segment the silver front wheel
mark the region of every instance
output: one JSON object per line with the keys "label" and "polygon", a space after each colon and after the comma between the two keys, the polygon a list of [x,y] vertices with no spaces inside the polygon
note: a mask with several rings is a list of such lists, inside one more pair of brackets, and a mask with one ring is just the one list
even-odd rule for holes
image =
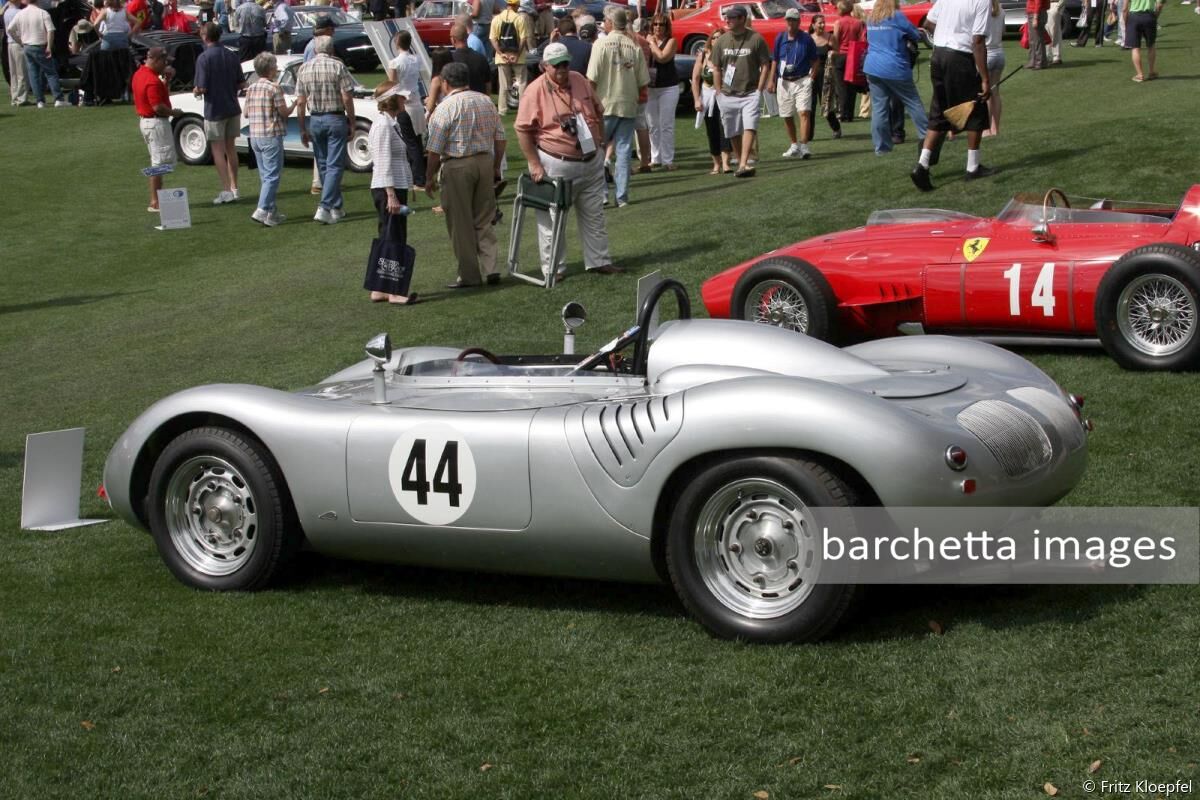
{"label": "silver front wheel", "polygon": [[165,520],[171,543],[187,565],[206,576],[215,577],[227,576],[242,568],[252,557],[257,543],[258,523],[257,502],[244,477],[228,462],[220,458],[205,455],[189,458],[178,466],[168,482],[165,499]]}
{"label": "silver front wheel", "polygon": [[211,159],[209,145],[202,120],[196,117],[188,116],[178,123],[175,130],[176,144],[179,157],[186,163],[190,165],[208,164]]}
{"label": "silver front wheel", "polygon": [[361,173],[370,171],[372,167],[372,160],[368,140],[369,129],[365,127],[357,127],[347,144],[347,156],[349,167],[352,171]]}
{"label": "silver front wheel", "polygon": [[696,522],[695,559],[704,584],[719,602],[734,613],[753,619],[771,619],[787,614],[800,606],[811,592],[819,565],[817,557],[818,542],[813,536],[814,523],[803,501],[780,483],[768,479],[750,478],[735,481],[721,488],[702,507]]}
{"label": "silver front wheel", "polygon": [[1127,284],[1119,296],[1117,306],[1117,323],[1122,335],[1128,343],[1142,353],[1151,356],[1169,356],[1185,348],[1195,335],[1197,322],[1197,300],[1182,282],[1171,276],[1162,274],[1147,274],[1138,277]]}

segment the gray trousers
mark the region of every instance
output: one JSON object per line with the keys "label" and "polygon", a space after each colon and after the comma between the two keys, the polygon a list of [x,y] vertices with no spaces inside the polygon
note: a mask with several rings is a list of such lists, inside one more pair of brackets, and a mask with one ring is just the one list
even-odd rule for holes
{"label": "gray trousers", "polygon": [[28,100],[29,87],[26,75],[26,70],[23,47],[10,39],[8,43],[7,55],[10,74],[10,96],[13,105],[20,105]]}
{"label": "gray trousers", "polygon": [[[598,152],[589,162],[567,162],[539,150],[540,160],[548,178],[561,178],[573,181],[572,201],[582,245],[585,269],[593,269],[611,264],[604,211],[606,187],[602,156]],[[559,242],[558,252],[552,255],[550,251],[554,222],[559,211],[539,211],[536,215],[540,261],[543,274],[548,275],[553,263],[555,270],[562,270],[565,260],[565,240]]]}

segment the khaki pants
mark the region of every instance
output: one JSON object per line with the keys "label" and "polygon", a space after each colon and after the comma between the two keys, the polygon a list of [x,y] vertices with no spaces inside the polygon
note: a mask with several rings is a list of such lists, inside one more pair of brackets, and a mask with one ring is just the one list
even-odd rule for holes
{"label": "khaki pants", "polygon": [[[568,162],[539,150],[540,162],[549,178],[562,178],[572,181],[572,203],[583,251],[585,269],[590,269],[611,265],[604,209],[606,187],[602,156],[598,152],[590,162]],[[552,262],[555,270],[564,270],[565,252],[565,239],[560,241],[558,253],[550,253],[554,221],[560,212],[556,209],[549,211],[538,210],[536,214],[540,261],[543,274],[548,276]]]}
{"label": "khaki pants", "polygon": [[524,60],[514,64],[497,64],[499,94],[497,106],[499,114],[503,116],[508,113],[508,93],[511,85],[515,82],[519,97],[523,95],[526,83],[526,66]]}
{"label": "khaki pants", "polygon": [[458,278],[464,285],[480,285],[483,276],[496,273],[497,237],[492,223],[496,208],[494,185],[493,153],[482,153],[476,155],[442,161],[440,199],[458,268]]}
{"label": "khaki pants", "polygon": [[29,87],[26,78],[26,69],[22,46],[14,42],[10,39],[8,43],[7,55],[11,79],[10,84],[10,97],[13,105],[19,105],[25,102],[28,98]]}

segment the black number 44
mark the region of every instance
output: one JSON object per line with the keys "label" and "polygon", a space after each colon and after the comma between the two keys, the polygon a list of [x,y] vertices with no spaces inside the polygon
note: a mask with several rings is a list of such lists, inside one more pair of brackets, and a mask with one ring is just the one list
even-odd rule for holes
{"label": "black number 44", "polygon": [[426,465],[426,439],[415,439],[403,471],[401,482],[402,491],[415,491],[418,505],[428,505],[430,491],[447,495],[450,507],[458,507],[462,490],[458,475],[458,441],[448,441],[443,449],[433,476],[432,486],[428,480]]}

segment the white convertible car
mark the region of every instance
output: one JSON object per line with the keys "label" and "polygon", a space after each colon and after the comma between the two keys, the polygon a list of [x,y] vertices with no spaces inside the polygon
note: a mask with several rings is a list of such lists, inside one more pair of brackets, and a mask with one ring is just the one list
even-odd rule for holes
{"label": "white convertible car", "polygon": [[[173,124],[177,151],[181,160],[192,165],[211,163],[211,154],[204,130],[203,113],[203,100],[189,92],[171,95],[172,106],[185,112]],[[356,127],[347,145],[347,167],[354,172],[368,172],[371,168],[371,160],[367,142],[369,127],[380,115],[371,96],[372,90],[354,81]],[[289,106],[295,101],[296,71],[303,62],[302,55],[278,55],[279,82],[288,98]],[[285,156],[312,159],[312,150],[302,144],[295,112],[289,118],[284,140]],[[239,152],[249,151],[248,124],[243,118],[243,128],[236,142]],[[241,64],[248,83],[257,79],[251,61]]]}

